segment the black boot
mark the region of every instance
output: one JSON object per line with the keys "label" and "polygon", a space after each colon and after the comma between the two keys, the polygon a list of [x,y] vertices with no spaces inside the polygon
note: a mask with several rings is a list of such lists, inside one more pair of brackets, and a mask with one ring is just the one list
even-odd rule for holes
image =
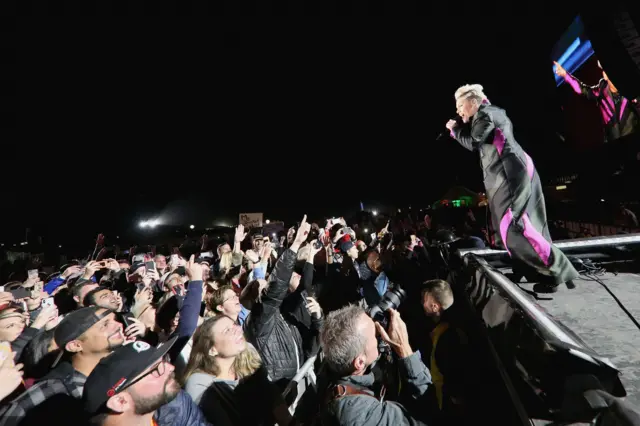
{"label": "black boot", "polygon": [[577,288],[576,287],[575,282],[574,284],[573,280],[567,280],[565,283],[565,284],[569,290]]}
{"label": "black boot", "polygon": [[516,284],[521,282],[524,277],[523,275],[515,273],[510,273],[505,276],[511,281]]}
{"label": "black boot", "polygon": [[558,291],[558,284],[542,283],[538,283],[533,286],[533,291],[536,293],[542,293],[547,294],[554,293]]}

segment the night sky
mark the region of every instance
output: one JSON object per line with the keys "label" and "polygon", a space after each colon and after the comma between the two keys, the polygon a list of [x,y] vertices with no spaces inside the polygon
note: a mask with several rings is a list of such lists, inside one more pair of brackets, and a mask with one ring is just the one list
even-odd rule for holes
{"label": "night sky", "polygon": [[371,202],[429,205],[456,182],[480,191],[481,177],[476,156],[446,138],[435,140],[455,113],[453,93],[463,83],[481,83],[492,102],[508,110],[519,142],[534,158],[542,175],[558,171],[558,106],[549,56],[553,43],[572,20],[576,13],[530,12],[525,17],[486,17],[453,15],[454,4],[449,12],[421,10],[422,16],[360,20],[257,18],[153,18],[135,17],[106,19],[57,17],[21,18],[16,28],[15,96],[10,103],[15,109],[4,114],[15,118],[16,137],[5,141],[1,164],[5,180],[2,235],[19,235],[27,227],[58,233],[88,233],[129,228],[145,218],[164,213],[176,224],[234,221],[239,212],[264,211],[267,217],[286,219],[304,213],[330,215]]}

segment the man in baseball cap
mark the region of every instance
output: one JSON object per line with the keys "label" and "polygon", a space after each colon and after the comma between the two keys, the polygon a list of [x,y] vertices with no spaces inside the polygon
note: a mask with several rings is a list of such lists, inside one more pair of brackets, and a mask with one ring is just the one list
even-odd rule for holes
{"label": "man in baseball cap", "polygon": [[[110,353],[115,348],[124,344],[125,340],[122,324],[116,320],[113,311],[97,306],[92,306],[76,310],[66,315],[54,331],[54,340],[61,352],[59,360],[67,355],[76,370],[80,370],[87,377],[100,359]],[[90,358],[86,362],[80,359],[85,357]],[[93,354],[98,355],[93,358]]]}
{"label": "man in baseball cap", "polygon": [[167,353],[176,340],[177,336],[155,348],[145,342],[137,341],[117,349],[111,354],[101,360],[87,379],[83,395],[84,410],[91,416],[91,425],[101,425],[107,422],[111,425],[156,424],[153,416],[157,409],[175,399],[180,392],[180,386],[175,378],[174,367],[169,362]]}
{"label": "man in baseball cap", "polygon": [[123,344],[125,340],[121,324],[117,322],[113,312],[99,307],[88,307],[73,311],[65,316],[54,331],[54,340],[60,350],[60,354],[50,373],[0,411],[0,426],[41,424],[52,421],[63,412],[66,424],[78,424],[82,411],[77,408],[87,378],[101,359]]}

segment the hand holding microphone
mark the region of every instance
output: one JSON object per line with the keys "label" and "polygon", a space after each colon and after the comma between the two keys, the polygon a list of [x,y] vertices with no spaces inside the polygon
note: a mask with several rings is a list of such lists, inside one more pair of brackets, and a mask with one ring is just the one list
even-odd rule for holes
{"label": "hand holding microphone", "polygon": [[457,117],[453,119],[451,119],[447,122],[445,126],[447,129],[447,131],[442,131],[436,139],[437,141],[446,135],[449,135],[454,128],[458,125],[460,124],[460,119],[461,118]]}

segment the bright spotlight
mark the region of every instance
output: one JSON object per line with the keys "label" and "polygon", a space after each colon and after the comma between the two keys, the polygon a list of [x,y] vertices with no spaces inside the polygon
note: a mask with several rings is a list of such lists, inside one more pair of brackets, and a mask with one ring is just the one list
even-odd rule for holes
{"label": "bright spotlight", "polygon": [[147,227],[148,226],[148,222],[146,221],[141,221],[139,224],[140,227],[143,228]]}
{"label": "bright spotlight", "polygon": [[148,226],[152,228],[156,227],[158,225],[158,221],[156,220],[152,220],[148,222]]}
{"label": "bright spotlight", "polygon": [[270,220],[268,218],[265,222],[267,225],[270,224]]}
{"label": "bright spotlight", "polygon": [[377,216],[378,212],[375,210],[372,211],[373,216]]}
{"label": "bright spotlight", "polygon": [[364,230],[365,233],[368,233],[368,229],[366,227]]}
{"label": "bright spotlight", "polygon": [[194,229],[196,227],[193,225],[194,224],[190,225],[190,229]]}

